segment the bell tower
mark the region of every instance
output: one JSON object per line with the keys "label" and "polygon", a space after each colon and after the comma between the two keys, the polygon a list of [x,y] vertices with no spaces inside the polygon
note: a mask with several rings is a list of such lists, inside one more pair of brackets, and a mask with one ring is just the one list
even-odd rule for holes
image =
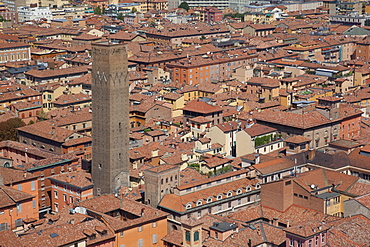
{"label": "bell tower", "polygon": [[92,103],[92,135],[93,139],[92,168],[92,175],[94,183],[94,196],[112,193],[121,186],[129,186],[129,172],[130,168],[129,157],[129,105],[128,62],[125,45],[108,42],[92,43],[92,56],[93,60],[92,69],[92,90],[93,94]]}

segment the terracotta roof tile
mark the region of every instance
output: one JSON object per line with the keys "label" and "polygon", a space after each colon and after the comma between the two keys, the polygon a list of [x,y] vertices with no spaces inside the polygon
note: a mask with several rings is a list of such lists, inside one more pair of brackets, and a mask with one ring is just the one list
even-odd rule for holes
{"label": "terracotta roof tile", "polygon": [[93,185],[92,178],[91,174],[86,172],[87,171],[75,171],[71,172],[67,172],[59,174],[49,177],[50,180],[64,183],[81,188],[91,187],[91,189]]}
{"label": "terracotta roof tile", "polygon": [[34,180],[38,178],[38,176],[34,174],[18,170],[12,168],[0,167],[0,177],[2,177],[4,185],[6,185],[15,184],[19,182],[23,182],[29,180]]}
{"label": "terracotta roof tile", "polygon": [[4,208],[12,206],[14,207],[17,203],[20,203],[26,200],[30,200],[30,199],[34,198],[34,196],[22,191],[17,190],[7,186],[0,186],[0,208]]}
{"label": "terracotta roof tile", "polygon": [[246,133],[247,133],[252,137],[253,137],[266,134],[273,132],[276,132],[276,129],[274,128],[263,125],[257,124],[255,124],[251,126],[251,127],[243,129]]}
{"label": "terracotta roof tile", "polygon": [[205,102],[197,100],[193,100],[189,102],[188,102],[184,108],[183,109],[183,110],[188,111],[197,112],[205,114],[207,114],[215,112],[220,112],[223,110],[218,106],[213,106]]}

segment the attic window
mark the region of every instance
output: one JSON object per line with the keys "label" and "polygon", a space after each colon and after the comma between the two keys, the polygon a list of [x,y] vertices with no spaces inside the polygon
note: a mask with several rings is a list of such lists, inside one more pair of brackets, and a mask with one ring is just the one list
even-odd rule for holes
{"label": "attic window", "polygon": [[221,200],[222,199],[222,195],[220,194],[217,195],[217,200]]}
{"label": "attic window", "polygon": [[251,191],[251,186],[249,184],[248,187],[246,189],[247,193],[249,191]]}
{"label": "attic window", "polygon": [[242,193],[242,189],[238,189],[236,193],[237,193],[237,195],[241,194]]}
{"label": "attic window", "polygon": [[213,202],[212,201],[212,197],[208,197],[207,199],[207,203]]}
{"label": "attic window", "polygon": [[231,197],[232,196],[232,192],[230,191],[228,191],[227,196],[227,197]]}
{"label": "attic window", "polygon": [[259,183],[258,182],[255,186],[256,189],[259,189],[261,187]]}
{"label": "attic window", "polygon": [[202,200],[198,200],[196,204],[196,206],[198,206],[202,205]]}
{"label": "attic window", "polygon": [[185,208],[188,209],[190,209],[192,206],[190,202],[188,203],[187,203]]}

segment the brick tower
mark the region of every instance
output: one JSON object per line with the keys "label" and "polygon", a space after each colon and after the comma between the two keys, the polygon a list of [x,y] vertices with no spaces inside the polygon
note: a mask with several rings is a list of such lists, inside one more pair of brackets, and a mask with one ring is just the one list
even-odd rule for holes
{"label": "brick tower", "polygon": [[92,69],[92,89],[93,93],[92,106],[93,153],[92,156],[92,175],[94,183],[94,195],[99,195],[113,193],[121,186],[129,186],[129,170],[130,166],[129,159],[129,104],[128,63],[126,49],[124,45],[105,42],[92,44],[92,51],[93,62]]}

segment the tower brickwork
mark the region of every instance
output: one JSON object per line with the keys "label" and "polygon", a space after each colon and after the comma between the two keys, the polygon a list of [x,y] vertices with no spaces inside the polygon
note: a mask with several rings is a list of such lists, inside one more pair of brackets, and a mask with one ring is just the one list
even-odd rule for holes
{"label": "tower brickwork", "polygon": [[121,186],[129,186],[129,170],[130,166],[129,159],[129,105],[128,62],[125,44],[102,43],[94,43],[92,46],[92,55],[93,59],[92,72],[92,90],[93,94],[92,103],[92,130],[93,142],[92,165],[92,175],[94,183],[94,195],[108,194],[114,192]]}

